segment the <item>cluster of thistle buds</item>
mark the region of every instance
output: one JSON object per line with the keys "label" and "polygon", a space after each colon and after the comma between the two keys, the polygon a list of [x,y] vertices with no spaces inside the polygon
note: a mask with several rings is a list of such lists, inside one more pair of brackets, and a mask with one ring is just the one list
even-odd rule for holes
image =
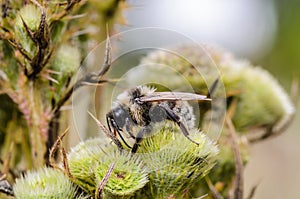
{"label": "cluster of thistle buds", "polygon": [[[218,148],[213,142],[202,133],[195,129],[191,132],[192,138],[196,140],[200,145],[197,145],[184,138],[177,127],[169,124],[167,128],[163,128],[154,136],[145,139],[140,145],[139,152],[135,154],[126,149],[119,151],[116,145],[112,144],[109,139],[98,138],[90,139],[80,143],[76,146],[65,156],[62,151],[63,162],[59,165],[53,164],[53,168],[45,168],[30,172],[20,179],[17,179],[13,189],[16,198],[115,198],[166,198],[172,195],[179,198],[188,197],[188,190],[193,188],[196,182],[197,182],[208,173],[215,163]],[[174,134],[173,139],[169,136]]]}
{"label": "cluster of thistle buds", "polygon": [[[110,141],[116,138],[111,133],[101,122],[94,118],[99,127],[111,139],[95,138],[80,143],[67,154],[62,150],[63,161],[59,164],[50,169],[60,174],[64,173],[65,178],[71,183],[64,183],[67,190],[76,190],[68,192],[70,197],[85,198],[91,197],[100,198],[187,198],[204,196],[218,198],[226,197],[232,193],[237,198],[243,198],[243,169],[249,158],[249,144],[279,134],[278,130],[285,126],[282,121],[288,122],[292,117],[294,109],[292,103],[287,95],[274,78],[262,69],[251,66],[248,62],[237,60],[224,51],[218,51],[207,48],[218,62],[221,73],[221,79],[224,83],[230,99],[227,110],[226,123],[217,142],[211,140],[206,134],[206,117],[202,121],[203,131],[200,132],[196,127],[189,127],[190,138],[198,143],[198,145],[185,138],[178,126],[168,120],[158,127],[153,129],[154,132],[152,136],[144,138],[140,144],[137,153],[133,153],[122,143],[124,150],[120,151],[114,141]],[[48,186],[53,187],[56,182],[47,181],[44,169],[26,175],[21,179],[17,180],[14,188],[17,198],[34,198],[35,196],[20,195],[26,193],[25,189],[38,190]],[[177,58],[154,53],[143,59],[141,63],[149,62],[153,63],[157,56],[165,57],[166,62]],[[240,74],[232,75],[229,70],[236,70],[237,64],[240,64]],[[240,110],[239,106],[245,107],[250,102],[252,109],[244,112]],[[183,53],[196,51],[185,46],[182,50]],[[30,186],[30,182],[34,181],[31,176],[35,176],[40,181]],[[252,78],[256,79],[255,83],[248,81],[248,76],[242,76],[251,74]],[[274,101],[270,104],[264,98],[273,96]],[[48,195],[43,197],[55,198],[56,190]],[[253,132],[252,127],[260,126],[259,133]],[[259,122],[253,121],[255,117],[260,117]],[[206,66],[210,66],[199,60],[195,60]],[[259,99],[256,104],[252,104],[255,98]],[[185,70],[194,70],[187,65]],[[256,92],[261,88],[265,92]],[[204,89],[193,85],[199,90]],[[268,111],[259,108],[266,107]],[[240,116],[244,119],[240,123]],[[198,76],[199,82],[203,81]],[[165,61],[159,57],[159,61]],[[60,183],[59,187],[64,187]],[[252,101],[248,100],[251,96]],[[241,183],[236,184],[237,180]],[[267,103],[262,105],[258,103]]]}

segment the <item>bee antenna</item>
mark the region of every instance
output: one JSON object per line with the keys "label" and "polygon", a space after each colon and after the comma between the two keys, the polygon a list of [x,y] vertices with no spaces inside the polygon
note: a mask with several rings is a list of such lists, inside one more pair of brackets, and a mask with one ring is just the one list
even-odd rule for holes
{"label": "bee antenna", "polygon": [[207,96],[207,98],[211,98],[211,97],[215,91],[217,87],[219,80],[219,78],[217,78],[213,83],[209,89]]}

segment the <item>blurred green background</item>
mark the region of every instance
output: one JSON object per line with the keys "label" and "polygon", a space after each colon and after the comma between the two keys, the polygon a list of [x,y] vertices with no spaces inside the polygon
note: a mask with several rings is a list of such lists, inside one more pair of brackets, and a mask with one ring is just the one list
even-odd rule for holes
{"label": "blurred green background", "polygon": [[[246,188],[256,183],[260,183],[255,198],[300,198],[299,190],[300,178],[300,174],[298,170],[300,167],[300,136],[299,97],[298,99],[298,106],[295,119],[289,129],[283,134],[278,137],[256,145],[253,148],[253,156],[246,169]],[[295,0],[285,1],[275,0],[277,15],[277,34],[271,49],[266,55],[257,61],[258,64],[263,66],[269,70],[284,86],[288,91],[293,78],[299,78],[300,68],[300,1]]]}
{"label": "blurred green background", "polygon": [[278,20],[277,21],[278,24],[277,33],[273,46],[268,54],[259,60],[258,59],[258,63],[268,69],[272,73],[287,86],[290,84],[293,77],[299,78],[300,70],[300,6],[300,2],[296,0],[285,1],[281,1],[277,0],[275,2],[277,13]]}
{"label": "blurred green background", "polygon": [[[231,0],[221,1],[213,0],[209,1],[203,0],[189,0],[185,1],[177,0],[172,1],[168,0],[161,0],[143,1],[129,0],[128,2],[132,7],[126,13],[129,26],[119,28],[123,30],[139,27],[145,27],[150,26],[166,28],[180,32],[200,42],[210,43],[210,42],[219,44],[232,51],[239,57],[248,59],[256,65],[259,65],[265,68],[277,78],[289,94],[292,82],[295,77],[299,79],[300,69],[300,0],[294,0],[285,1],[275,0],[266,0],[262,1],[258,0]],[[246,178],[245,187],[247,195],[252,187],[259,184],[254,198],[259,199],[271,198],[275,199],[284,198],[300,198],[299,186],[300,182],[300,174],[298,170],[300,167],[300,131],[299,133],[300,126],[299,107],[295,119],[290,127],[284,134],[255,145],[252,148],[252,156],[250,161],[246,168],[245,173]],[[297,100],[299,102],[299,96]]]}

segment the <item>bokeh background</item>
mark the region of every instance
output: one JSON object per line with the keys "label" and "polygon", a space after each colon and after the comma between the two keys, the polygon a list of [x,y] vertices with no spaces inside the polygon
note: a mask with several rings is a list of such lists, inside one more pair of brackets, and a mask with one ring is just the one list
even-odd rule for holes
{"label": "bokeh background", "polygon": [[[198,42],[218,44],[235,53],[238,57],[248,59],[256,65],[259,65],[265,68],[276,77],[289,93],[293,79],[299,78],[300,70],[300,0],[294,0],[285,1],[275,0],[198,0],[153,0],[149,1],[143,0],[127,0],[130,7],[125,13],[128,22],[128,26],[119,26],[117,30],[122,31],[134,28],[147,27],[159,27],[177,31],[189,37]],[[245,170],[245,184],[246,196],[252,186],[258,185],[254,199],[260,199],[271,198],[275,199],[284,198],[300,198],[299,186],[300,182],[300,173],[298,170],[300,167],[300,126],[299,107],[295,119],[290,127],[284,134],[255,145],[252,148],[252,157]]]}

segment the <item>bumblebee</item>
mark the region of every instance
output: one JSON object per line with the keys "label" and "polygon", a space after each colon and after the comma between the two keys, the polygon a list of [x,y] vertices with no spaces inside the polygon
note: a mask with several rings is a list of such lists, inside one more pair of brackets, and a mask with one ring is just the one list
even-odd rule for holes
{"label": "bumblebee", "polygon": [[[193,109],[186,101],[198,101],[202,100],[211,101],[210,96],[196,94],[183,92],[155,92],[155,89],[147,86],[137,86],[118,95],[117,99],[111,111],[106,114],[106,119],[109,130],[115,135],[118,134],[126,146],[130,148],[132,153],[136,153],[139,144],[145,135],[150,134],[153,128],[154,124],[167,120],[172,121],[178,125],[185,137],[195,144],[199,144],[189,137],[188,127],[190,128],[194,126],[194,120]],[[134,145],[132,147],[127,144],[121,133],[125,130],[135,141]],[[136,135],[132,131],[133,127],[138,127],[138,131]]]}

